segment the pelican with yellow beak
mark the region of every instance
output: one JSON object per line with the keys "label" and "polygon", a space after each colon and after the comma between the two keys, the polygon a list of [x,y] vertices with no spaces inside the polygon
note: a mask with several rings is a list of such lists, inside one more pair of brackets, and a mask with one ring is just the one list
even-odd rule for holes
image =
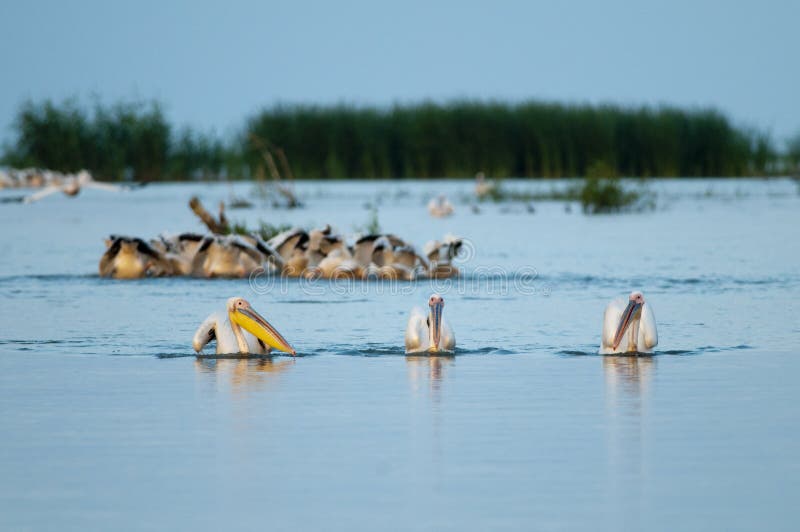
{"label": "pelican with yellow beak", "polygon": [[216,339],[216,354],[269,354],[273,348],[295,356],[296,352],[277,330],[258,313],[254,310],[248,301],[240,297],[232,297],[227,302],[225,312],[215,312],[204,321],[197,330],[193,339],[193,347],[196,352],[200,353],[205,345]]}
{"label": "pelican with yellow beak", "polygon": [[605,311],[600,350],[599,354],[640,353],[651,353],[658,342],[658,337],[654,313],[651,304],[645,302],[642,292],[635,291],[630,294],[626,307],[624,299],[616,299],[609,303]]}
{"label": "pelican with yellow beak", "polygon": [[406,354],[431,353],[454,353],[456,343],[453,331],[443,318],[444,299],[438,294],[432,294],[428,302],[430,310],[427,315],[419,308],[413,309],[409,319],[405,336]]}

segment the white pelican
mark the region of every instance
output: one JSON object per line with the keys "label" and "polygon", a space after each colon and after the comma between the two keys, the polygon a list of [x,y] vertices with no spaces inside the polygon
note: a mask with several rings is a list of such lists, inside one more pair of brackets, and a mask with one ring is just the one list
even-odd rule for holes
{"label": "white pelican", "polygon": [[428,204],[428,209],[430,214],[435,217],[446,217],[452,215],[454,211],[454,207],[446,197],[444,194],[430,200]]}
{"label": "white pelican", "polygon": [[285,262],[284,268],[282,270],[282,274],[288,277],[300,277],[307,269],[309,262],[308,256],[301,247],[297,247],[292,250],[292,254]]}
{"label": "white pelican", "polygon": [[304,230],[300,228],[294,228],[278,234],[268,241],[267,245],[278,253],[283,260],[282,274],[289,277],[297,277],[301,276],[309,264],[309,259],[306,250],[309,240],[309,234]]}
{"label": "white pelican", "polygon": [[654,313],[651,305],[645,302],[642,292],[631,292],[626,306],[622,298],[611,301],[605,309],[600,350],[599,354],[636,353],[651,353],[658,342],[658,337]]}
{"label": "white pelican", "polygon": [[269,244],[265,242],[256,234],[237,235],[237,237],[254,248],[262,255],[265,262],[264,265],[270,272],[281,271],[285,264],[282,256],[273,248]]}
{"label": "white pelican", "polygon": [[306,276],[314,276],[318,275],[320,271],[318,267],[322,267],[325,270],[333,271],[337,266],[331,266],[331,261],[326,261],[329,257],[338,260],[336,257],[340,257],[343,259],[352,259],[350,252],[345,243],[342,237],[333,233],[330,225],[326,225],[323,229],[314,229],[308,233],[309,237],[305,250],[305,254],[308,261],[306,265]]}
{"label": "white pelican", "polygon": [[23,203],[31,203],[57,192],[62,192],[68,196],[76,196],[83,188],[92,188],[101,190],[118,192],[126,189],[120,186],[107,183],[98,182],[94,180],[89,172],[85,170],[81,170],[76,176],[66,179],[61,183],[48,186],[39,191],[24,198]]}
{"label": "white pelican", "polygon": [[174,275],[191,275],[194,256],[204,241],[205,236],[195,233],[184,233],[176,235],[161,234],[155,239],[150,240],[151,246],[158,251],[171,263]]}
{"label": "white pelican", "polygon": [[392,247],[405,246],[406,244],[402,239],[392,234],[369,234],[358,238],[352,247],[351,252],[354,258],[362,268],[368,268],[374,259],[373,255],[376,245],[376,241],[383,237],[388,240]]}
{"label": "white pelican", "polygon": [[289,353],[295,357],[296,352],[280,333],[276,330],[241,297],[232,297],[227,302],[225,312],[216,312],[210,315],[200,326],[195,333],[192,344],[195,351],[200,353],[205,345],[216,339],[216,354],[269,354],[272,348]]}
{"label": "white pelican", "polygon": [[170,275],[174,273],[172,264],[162,253],[155,249],[142,239],[113,235],[106,240],[107,249],[101,258],[99,264],[99,274],[104,277],[110,277],[120,279],[131,279],[152,276]]}
{"label": "white pelican", "polygon": [[456,343],[454,333],[442,317],[444,305],[444,300],[439,294],[432,294],[429,300],[430,311],[427,316],[418,307],[412,310],[408,323],[405,336],[406,354],[430,352],[434,353],[442,352],[447,353],[454,353]]}
{"label": "white pelican", "polygon": [[399,245],[395,245],[389,237],[382,236],[374,241],[371,259],[371,263],[365,271],[366,276],[370,278],[412,280],[418,277],[420,270],[429,268],[427,261],[417,253],[414,247],[399,241]]}
{"label": "white pelican", "polygon": [[294,249],[305,247],[309,239],[308,233],[304,230],[300,228],[293,228],[282,232],[275,236],[266,243],[279,253],[286,262],[294,255]]}
{"label": "white pelican", "polygon": [[200,277],[245,277],[263,266],[265,258],[261,252],[235,235],[215,235],[205,237],[192,259],[192,275]]}
{"label": "white pelican", "polygon": [[310,279],[320,278],[333,279],[358,279],[362,278],[364,274],[364,270],[353,258],[349,250],[342,242],[330,251],[317,265],[307,269],[304,275]]}
{"label": "white pelican", "polygon": [[453,260],[457,257],[463,245],[463,240],[451,234],[444,235],[443,243],[435,240],[429,242],[424,246],[423,251],[430,262],[429,269],[430,276],[434,278],[446,278],[458,276],[459,272],[458,268],[453,264]]}
{"label": "white pelican", "polygon": [[476,196],[479,200],[490,196],[494,193],[495,189],[495,183],[490,181],[486,180],[484,172],[478,172],[475,177],[475,192]]}

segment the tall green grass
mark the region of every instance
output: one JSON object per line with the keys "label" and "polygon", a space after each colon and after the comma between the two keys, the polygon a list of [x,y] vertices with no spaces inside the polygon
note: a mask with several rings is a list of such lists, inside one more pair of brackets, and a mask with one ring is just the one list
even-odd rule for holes
{"label": "tall green grass", "polygon": [[20,107],[14,123],[15,141],[3,149],[2,163],[16,167],[38,167],[66,171],[89,169],[99,178],[110,180],[135,179],[142,181],[165,179],[208,178],[219,175],[229,167],[234,167],[241,158],[218,138],[193,131],[187,128],[177,131],[168,123],[159,105],[154,102],[125,102],[107,106],[97,103],[89,108],[82,106],[73,99],[59,104],[48,101],[40,103],[26,102]]}
{"label": "tall green grass", "polygon": [[[408,177],[472,176],[479,169],[494,177],[548,177],[583,176],[591,165],[601,162],[613,168],[618,175],[637,176],[734,176],[767,171],[771,152],[767,138],[734,128],[726,117],[713,110],[682,110],[671,108],[627,108],[612,106],[567,105],[535,102],[519,104],[457,102],[443,105],[427,103],[380,110],[371,108],[299,106],[267,109],[247,122],[247,130],[284,148],[292,157],[298,177],[340,178],[352,176],[389,178]],[[248,161],[255,161],[256,154],[247,149]]]}
{"label": "tall green grass", "polygon": [[249,117],[236,138],[225,141],[187,129],[177,130],[170,125],[157,103],[124,103],[86,108],[72,101],[57,104],[47,101],[40,103],[29,102],[20,107],[15,124],[15,140],[3,150],[2,163],[15,166],[35,166],[66,170],[88,168],[104,179],[132,178],[141,180],[228,177],[237,178],[263,174],[264,155],[251,139],[263,139],[284,151],[297,178],[381,178],[471,176],[481,170],[491,177],[546,177],[585,176],[592,166],[601,164],[617,176],[738,176],[774,172],[778,161],[775,149],[767,134],[734,127],[726,116],[712,109],[570,105],[535,101],[516,104],[493,102],[458,101],[444,104],[424,103],[383,108],[343,106],[272,106]]}

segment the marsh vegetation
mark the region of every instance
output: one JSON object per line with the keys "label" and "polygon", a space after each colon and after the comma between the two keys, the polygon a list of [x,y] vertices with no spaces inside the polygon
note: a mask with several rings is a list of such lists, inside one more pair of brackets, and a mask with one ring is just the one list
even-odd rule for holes
{"label": "marsh vegetation", "polygon": [[[766,174],[800,165],[800,141],[789,142],[782,156],[766,133],[733,126],[728,118],[714,109],[680,109],[672,107],[627,107],[608,105],[572,105],[534,101],[516,104],[466,101],[373,107],[295,105],[270,107],[251,116],[233,139],[172,125],[156,102],[81,105],[76,99],[63,102],[27,102],[20,107],[15,121],[13,141],[2,149],[2,164],[18,167],[33,166],[69,171],[87,168],[102,180],[132,179],[142,181],[229,178],[253,178],[273,173],[289,154],[292,164],[289,178],[349,178],[468,177],[481,170],[494,177],[586,177],[594,164],[603,164],[616,176],[733,176]],[[264,157],[264,147],[269,145],[276,156],[271,167]]]}

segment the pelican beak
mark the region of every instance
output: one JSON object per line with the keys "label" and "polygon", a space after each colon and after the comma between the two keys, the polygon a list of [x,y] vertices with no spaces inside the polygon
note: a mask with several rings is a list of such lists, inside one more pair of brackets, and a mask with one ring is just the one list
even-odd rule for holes
{"label": "pelican beak", "polygon": [[630,300],[628,305],[624,311],[620,320],[614,339],[612,348],[617,349],[624,335],[634,318],[641,312],[642,304]]}
{"label": "pelican beak", "polygon": [[259,314],[249,306],[245,308],[237,308],[230,316],[237,324],[271,347],[280,351],[289,353],[295,357],[296,352],[277,330],[273,327]]}
{"label": "pelican beak", "polygon": [[439,350],[439,346],[441,334],[441,326],[443,307],[444,306],[443,302],[438,302],[430,305],[431,311],[431,321],[430,325],[432,333],[432,337],[433,341],[430,350],[431,352],[435,352]]}

